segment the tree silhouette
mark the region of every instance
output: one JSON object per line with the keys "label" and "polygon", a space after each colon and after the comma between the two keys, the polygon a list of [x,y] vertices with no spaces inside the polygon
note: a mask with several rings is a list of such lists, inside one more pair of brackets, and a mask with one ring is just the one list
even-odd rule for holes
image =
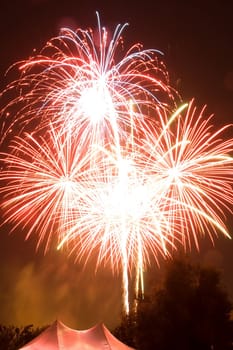
{"label": "tree silhouette", "polygon": [[[137,315],[132,313],[126,320],[124,319],[121,324],[116,330],[115,335],[122,340],[132,346],[140,350],[156,349],[161,350],[175,349],[184,350],[228,350],[233,349],[233,326],[230,317],[232,306],[229,297],[221,284],[220,273],[215,270],[194,265],[182,259],[171,261],[168,267],[165,276],[164,282],[162,286],[154,290],[152,294],[140,302]],[[127,339],[127,334],[131,336]],[[124,334],[124,338],[120,337]],[[127,331],[124,329],[128,327]]]}
{"label": "tree silhouette", "polygon": [[3,350],[16,350],[22,347],[29,342],[34,338],[40,334],[46,327],[37,328],[33,328],[33,325],[28,325],[24,327],[19,328],[12,325],[8,326],[0,325],[0,349]]}

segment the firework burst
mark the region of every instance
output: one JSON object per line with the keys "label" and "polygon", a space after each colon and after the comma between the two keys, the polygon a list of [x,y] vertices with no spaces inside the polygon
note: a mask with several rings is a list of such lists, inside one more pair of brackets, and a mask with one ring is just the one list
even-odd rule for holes
{"label": "firework burst", "polygon": [[177,213],[179,218],[182,218],[182,230],[183,244],[190,246],[192,238],[198,249],[198,239],[199,235],[208,233],[211,239],[213,233],[221,232],[230,238],[225,223],[224,209],[231,211],[231,205],[233,204],[232,189],[232,182],[233,160],[231,155],[232,151],[232,139],[224,139],[224,134],[229,125],[216,130],[211,122],[212,117],[204,118],[205,107],[198,115],[195,105],[191,101],[185,114],[174,114],[170,120],[166,118],[166,113],[160,116],[161,128],[159,133],[156,138],[152,133],[144,142],[143,153],[147,155],[145,169],[147,166],[150,171],[157,174],[160,179],[163,190],[169,200],[169,207],[174,207],[173,211]]}
{"label": "firework burst", "polygon": [[1,192],[4,196],[4,200],[3,207],[6,212],[7,221],[15,221],[15,227],[21,224],[29,228],[26,238],[30,236],[33,231],[40,232],[38,244],[40,244],[46,236],[47,240],[46,249],[48,248],[50,239],[45,235],[51,232],[57,232],[60,239],[61,237],[61,230],[66,218],[71,217],[72,211],[81,189],[77,187],[82,176],[89,161],[87,154],[83,155],[77,144],[74,144],[73,139],[67,136],[57,134],[51,125],[50,131],[47,135],[47,140],[41,137],[36,138],[30,134],[26,134],[21,137],[16,137],[10,146],[10,152],[1,154],[4,163],[7,164],[7,170],[1,173],[1,180],[6,181],[8,185],[2,187]]}
{"label": "firework burst", "polygon": [[219,232],[229,237],[225,223],[224,209],[230,210],[233,202],[232,183],[233,162],[231,156],[233,140],[223,138],[227,126],[215,131],[211,123],[211,117],[204,119],[204,109],[198,114],[192,102],[175,109],[175,93],[168,85],[167,72],[157,59],[155,50],[144,50],[138,45],[134,45],[123,55],[121,49],[123,26],[117,26],[113,38],[109,40],[107,31],[99,26],[99,36],[96,42],[92,31],[63,29],[59,36],[50,40],[39,55],[17,64],[22,76],[7,87],[3,94],[16,89],[20,93],[1,110],[6,117],[2,125],[2,143],[8,145],[7,152],[0,153],[3,166],[0,177],[5,221],[13,223],[13,229],[22,226],[26,232],[26,238],[36,232],[38,236],[38,247],[43,241],[47,252],[52,240],[56,239],[58,250],[66,245],[70,254],[74,254],[77,260],[84,259],[86,264],[92,255],[97,256],[97,266],[109,264],[113,271],[122,271],[125,312],[129,312],[128,291],[129,272],[136,272],[135,290],[137,296],[140,288],[143,294],[143,270],[153,259],[158,262],[158,255],[169,256],[177,245],[191,246],[192,240],[198,248],[199,236],[207,233],[211,238]]}
{"label": "firework burst", "polygon": [[157,50],[143,50],[140,44],[134,44],[124,55],[122,49],[122,32],[126,25],[117,26],[112,39],[109,39],[106,29],[101,27],[99,22],[99,36],[95,37],[92,31],[79,29],[75,32],[69,29],[62,29],[60,35],[48,41],[40,54],[16,65],[20,73],[20,78],[10,84],[3,93],[16,91],[17,97],[13,99],[3,108],[2,113],[6,116],[2,134],[4,139],[9,135],[9,131],[42,131],[47,130],[48,126],[52,121],[54,128],[75,133],[83,147],[87,148],[94,143],[100,144],[113,143],[128,137],[128,130],[142,128],[148,119],[152,118],[154,109],[160,106],[169,108],[174,107],[174,98],[175,92],[168,86],[168,74],[163,65],[156,56],[160,54]]}

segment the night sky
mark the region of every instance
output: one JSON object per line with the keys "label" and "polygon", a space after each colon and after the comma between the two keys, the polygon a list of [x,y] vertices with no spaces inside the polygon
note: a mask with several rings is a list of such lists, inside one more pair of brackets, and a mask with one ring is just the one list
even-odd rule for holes
{"label": "night sky", "polygon": [[[102,24],[111,32],[117,24],[127,22],[131,25],[124,31],[124,43],[126,47],[136,42],[141,42],[145,48],[156,48],[164,53],[163,60],[170,74],[170,82],[179,92],[185,102],[195,97],[196,105],[201,109],[206,103],[208,115],[214,113],[214,121],[217,126],[233,122],[233,6],[230,1],[217,2],[209,1],[191,1],[185,6],[179,1],[143,1],[114,1],[30,0],[15,0],[14,2],[6,1],[1,5],[0,20],[0,86],[2,91],[8,80],[4,73],[12,63],[29,57],[35,48],[39,50],[49,38],[59,33],[59,28],[63,26],[89,28],[94,28],[97,22],[95,12],[99,11]],[[121,306],[121,289],[120,276],[113,276],[108,266],[95,272],[94,261],[89,263],[84,270],[82,264],[75,263],[72,257],[68,258],[66,254],[52,249],[44,256],[43,250],[36,251],[36,236],[25,243],[23,231],[9,235],[9,227],[3,226],[0,231],[0,323],[19,325],[32,324],[41,326],[52,323],[57,317],[69,326],[81,329],[90,327],[101,320],[109,327],[113,327],[119,322]],[[213,246],[207,239],[200,243],[200,252],[190,252],[191,258],[204,264],[211,264],[221,270],[226,288],[233,297],[233,242],[220,236]],[[162,270],[153,266],[148,268],[146,275],[146,289],[149,281],[159,279]],[[228,228],[233,236],[230,217]]]}

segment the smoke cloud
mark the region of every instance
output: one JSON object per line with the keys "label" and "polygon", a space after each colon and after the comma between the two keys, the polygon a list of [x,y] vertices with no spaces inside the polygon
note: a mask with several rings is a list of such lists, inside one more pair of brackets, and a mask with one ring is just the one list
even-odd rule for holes
{"label": "smoke cloud", "polygon": [[[84,267],[80,264],[75,264],[72,258],[68,258],[63,252],[48,252],[45,256],[33,250],[30,243],[26,242],[20,242],[12,236],[4,240],[6,247],[0,270],[0,302],[1,306],[0,321],[1,324],[12,324],[17,326],[21,326],[29,324],[36,326],[42,326],[50,324],[57,318],[69,326],[78,329],[87,329],[99,322],[104,322],[106,326],[112,329],[119,323],[121,311],[121,281],[120,276],[113,276],[111,271],[108,268],[95,270],[95,266],[92,262]],[[9,243],[11,246],[9,250]]]}

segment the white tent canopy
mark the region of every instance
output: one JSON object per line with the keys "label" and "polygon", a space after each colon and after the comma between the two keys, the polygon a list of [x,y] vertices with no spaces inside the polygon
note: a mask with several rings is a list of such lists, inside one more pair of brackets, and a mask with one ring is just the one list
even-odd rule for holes
{"label": "white tent canopy", "polygon": [[131,350],[133,349],[127,346],[112,335],[108,329],[102,324],[98,324],[90,329],[81,331],[72,329],[66,326],[60,321],[55,321],[54,323],[38,336],[19,350],[56,350],[60,349],[65,350]]}

